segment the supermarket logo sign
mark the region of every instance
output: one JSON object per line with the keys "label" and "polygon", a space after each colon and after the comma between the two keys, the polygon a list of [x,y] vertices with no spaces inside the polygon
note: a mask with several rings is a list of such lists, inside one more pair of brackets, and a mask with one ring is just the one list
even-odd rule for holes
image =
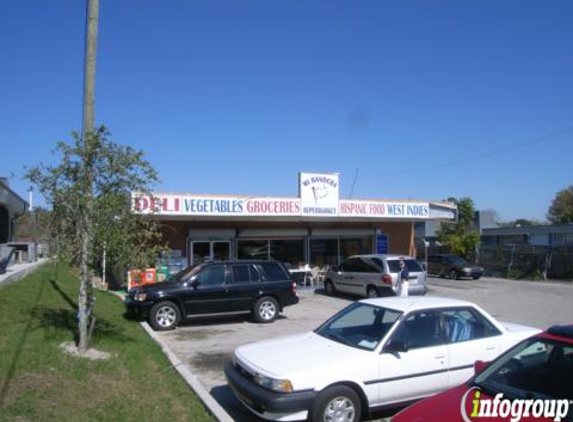
{"label": "supermarket logo sign", "polygon": [[461,413],[462,417],[465,422],[474,422],[493,418],[497,421],[503,420],[504,421],[518,422],[525,418],[526,420],[539,419],[551,420],[558,422],[562,420],[568,414],[572,401],[565,399],[519,399],[511,400],[503,397],[503,393],[496,394],[494,398],[487,397],[483,397],[480,389],[475,387],[466,392],[462,398],[461,407]]}

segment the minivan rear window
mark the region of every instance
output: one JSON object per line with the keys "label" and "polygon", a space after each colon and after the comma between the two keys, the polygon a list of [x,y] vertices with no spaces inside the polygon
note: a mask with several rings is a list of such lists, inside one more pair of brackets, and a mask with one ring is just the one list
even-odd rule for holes
{"label": "minivan rear window", "polygon": [[[419,262],[413,259],[404,259],[403,261],[405,262],[407,269],[408,267],[409,272],[422,272],[423,270]],[[399,264],[400,260],[396,259],[397,260],[388,260],[388,265],[391,273],[397,273],[400,271]]]}

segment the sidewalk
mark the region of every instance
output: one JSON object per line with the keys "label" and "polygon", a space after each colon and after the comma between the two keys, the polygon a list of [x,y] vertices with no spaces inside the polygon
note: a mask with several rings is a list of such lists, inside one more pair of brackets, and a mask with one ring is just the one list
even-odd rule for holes
{"label": "sidewalk", "polygon": [[0,286],[3,286],[19,280],[32,272],[45,263],[49,262],[49,259],[43,258],[35,262],[27,263],[16,264],[10,265],[7,269],[6,273],[0,275]]}

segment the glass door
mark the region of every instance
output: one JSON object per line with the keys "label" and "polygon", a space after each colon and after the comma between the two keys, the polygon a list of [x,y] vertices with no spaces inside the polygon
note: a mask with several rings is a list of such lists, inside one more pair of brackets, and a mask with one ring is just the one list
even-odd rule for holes
{"label": "glass door", "polygon": [[201,263],[207,261],[211,260],[211,255],[210,242],[206,241],[192,241],[191,244],[191,264],[193,265]]}
{"label": "glass door", "polygon": [[214,260],[230,260],[230,241],[211,241],[212,249],[212,256]]}
{"label": "glass door", "polygon": [[193,265],[212,260],[226,260],[230,259],[230,241],[192,241],[190,249],[191,253],[191,264]]}

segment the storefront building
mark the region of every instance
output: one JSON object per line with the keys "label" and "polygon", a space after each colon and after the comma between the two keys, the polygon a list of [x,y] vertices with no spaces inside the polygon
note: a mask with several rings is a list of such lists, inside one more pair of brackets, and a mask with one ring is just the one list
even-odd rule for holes
{"label": "storefront building", "polygon": [[414,236],[414,221],[451,221],[456,219],[457,210],[454,204],[440,202],[346,199],[339,199],[339,178],[337,174],[299,173],[299,196],[295,198],[197,195],[155,192],[151,195],[133,194],[133,212],[151,215],[161,221],[164,238],[175,255],[186,257],[189,265],[208,260],[233,259],[276,259],[298,267],[308,263],[312,266],[337,265],[350,255],[373,253],[388,253],[416,255]]}

